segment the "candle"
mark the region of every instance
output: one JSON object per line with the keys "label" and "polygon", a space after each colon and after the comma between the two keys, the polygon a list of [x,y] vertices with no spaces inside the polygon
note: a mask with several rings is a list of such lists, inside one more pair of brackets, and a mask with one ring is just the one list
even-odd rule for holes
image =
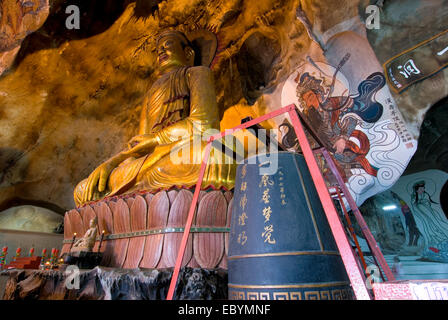
{"label": "candle", "polygon": [[43,265],[44,266],[47,253],[47,249],[45,247],[42,251],[41,255],[42,257],[41,256],[41,260],[40,264],[42,270]]}
{"label": "candle", "polygon": [[6,245],[4,248],[3,246],[2,252],[0,256],[0,270],[2,269],[6,259],[8,247]]}
{"label": "candle", "polygon": [[54,263],[55,258],[56,250],[55,248],[52,248],[50,260],[50,265],[51,267]]}
{"label": "candle", "polygon": [[72,241],[70,246],[70,250],[69,248],[70,251],[75,241],[77,233],[75,232],[73,235]]}
{"label": "candle", "polygon": [[21,247],[17,248],[15,258],[14,256],[13,261],[17,261],[15,260],[20,257],[21,252],[21,248],[19,248]]}
{"label": "candle", "polygon": [[42,257],[41,261],[42,261],[41,263],[43,264],[46,258],[47,250],[45,247],[42,251]]}
{"label": "candle", "polygon": [[99,242],[98,252],[100,252],[101,247],[105,232],[105,230],[103,230],[100,238],[100,244]]}

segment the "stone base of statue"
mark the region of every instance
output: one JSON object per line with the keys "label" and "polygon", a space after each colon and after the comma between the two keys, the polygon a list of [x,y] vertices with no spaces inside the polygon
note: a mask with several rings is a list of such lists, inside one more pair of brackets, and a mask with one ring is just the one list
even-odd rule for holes
{"label": "stone base of statue", "polygon": [[103,256],[103,252],[95,252],[89,251],[75,250],[67,254],[64,259],[64,263],[68,265],[75,265],[81,269],[92,269],[100,265]]}
{"label": "stone base of statue", "polygon": [[[72,282],[73,287],[69,286],[71,273],[60,270],[5,270],[0,272],[0,276],[7,276],[5,291],[0,293],[0,300],[123,300],[166,300],[173,269],[134,270],[118,269],[102,267],[97,267],[90,270],[80,270],[77,283]],[[222,300],[227,299],[227,271],[222,269],[207,269],[186,267],[181,269],[179,275],[179,281],[172,299],[181,300]]]}
{"label": "stone base of statue", "polygon": [[[79,208],[71,210],[65,214],[64,225],[64,244],[60,254],[68,253],[73,242],[73,234],[83,235],[89,227],[90,219],[98,217],[98,233],[93,252],[97,252],[101,242],[100,252],[103,254],[100,266],[128,269],[145,268],[151,269],[170,268],[174,267],[176,260],[193,195],[193,189],[174,189],[169,191],[161,191],[154,193],[144,192],[107,198],[100,201],[87,204]],[[227,269],[227,254],[233,193],[229,191],[208,189],[200,192],[197,209],[188,241],[182,266],[209,269],[218,268]],[[104,230],[102,242],[100,236]]]}

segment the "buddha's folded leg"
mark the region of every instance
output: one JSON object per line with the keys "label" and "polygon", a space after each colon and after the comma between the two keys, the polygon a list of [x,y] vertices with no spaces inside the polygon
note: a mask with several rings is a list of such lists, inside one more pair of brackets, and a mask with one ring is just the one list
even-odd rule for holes
{"label": "buddha's folded leg", "polygon": [[[197,154],[193,148],[189,149],[190,157],[186,157],[192,161],[188,162],[177,163],[173,162],[172,154],[162,153],[156,158],[153,154],[146,160],[137,176],[132,191],[143,190],[153,191],[161,189],[168,189],[174,186],[179,187],[190,187],[195,185],[198,180],[202,160],[205,154],[205,142],[200,150]],[[207,187],[212,186],[218,188],[225,187],[227,190],[233,188],[236,171],[236,164],[217,161],[215,152],[212,149],[201,187]],[[176,150],[172,152],[176,154]]]}
{"label": "buddha's folded leg", "polygon": [[[75,187],[74,194],[74,200],[77,207],[78,207],[83,204],[83,195],[86,189],[87,181],[89,179],[84,179]],[[100,193],[100,192],[95,189],[91,201],[96,201],[101,199],[105,196],[105,192]]]}
{"label": "buddha's folded leg", "polygon": [[[199,151],[188,144],[188,139],[170,144],[162,145],[157,146],[150,155],[124,162],[118,167],[113,170],[109,177],[106,191],[101,193],[95,190],[91,201],[99,200],[107,196],[115,195],[144,190],[153,191],[160,189],[167,189],[174,186],[181,187],[190,187],[195,185],[198,179],[202,160],[205,154],[205,144],[203,141]],[[224,187],[228,189],[233,188],[236,170],[236,163],[228,163],[212,149],[206,171],[203,180],[202,187],[212,186],[218,188]],[[76,206],[82,205],[82,196],[86,188],[87,178],[79,183],[75,189],[74,195]],[[177,151],[188,146],[184,151],[190,156],[179,163],[175,162]]]}
{"label": "buddha's folded leg", "polygon": [[[122,193],[134,179],[138,173],[142,165],[146,158],[146,156],[140,158],[129,161],[124,162],[112,171],[109,177],[106,190],[103,192],[99,192],[95,187],[91,201],[96,201],[101,199],[108,195],[112,195]],[[74,200],[77,207],[83,204],[83,195],[86,189],[88,179],[84,179],[75,187],[74,194]]]}

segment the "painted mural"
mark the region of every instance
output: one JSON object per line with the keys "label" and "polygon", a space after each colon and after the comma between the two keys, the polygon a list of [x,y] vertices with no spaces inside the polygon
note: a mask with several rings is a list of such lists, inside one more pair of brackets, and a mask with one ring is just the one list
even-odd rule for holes
{"label": "painted mural", "polygon": [[333,66],[325,62],[315,61],[310,57],[292,73],[284,85],[282,91],[282,105],[295,104],[302,116],[314,130],[321,142],[333,156],[356,202],[360,205],[368,198],[391,187],[405,170],[406,166],[416,149],[417,143],[405,127],[403,120],[390,95],[383,73],[379,72],[374,72],[368,75],[353,88],[353,79],[349,79],[342,72],[344,65],[350,62],[351,55],[347,53],[339,62],[337,66]]}
{"label": "painted mural", "polygon": [[[428,170],[423,172],[401,177],[392,188],[369,199],[360,207],[361,211],[382,249],[386,254],[407,255],[413,255],[420,256],[422,260],[448,263],[448,220],[440,205],[440,191],[448,179],[448,174],[438,170]],[[400,226],[393,227],[394,222],[399,221]],[[401,227],[405,232],[405,237],[401,237]],[[397,241],[399,237],[403,238]]]}

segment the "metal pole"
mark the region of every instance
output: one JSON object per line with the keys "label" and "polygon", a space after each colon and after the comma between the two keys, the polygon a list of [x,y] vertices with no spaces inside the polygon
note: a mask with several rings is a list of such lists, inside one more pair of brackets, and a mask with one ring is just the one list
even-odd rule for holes
{"label": "metal pole", "polygon": [[395,278],[386,261],[376,241],[370,231],[358,208],[345,183],[337,170],[336,166],[333,160],[326,149],[322,149],[322,153],[328,165],[332,171],[336,178],[339,185],[342,190],[357,221],[369,245],[373,255],[378,261],[386,276],[388,281],[394,281]]}
{"label": "metal pole", "polygon": [[337,196],[343,210],[344,215],[347,221],[348,226],[358,251],[364,270],[366,270],[367,266],[361,249],[358,241],[353,227],[344,203],[342,197],[340,193],[339,188],[336,188],[336,190]]}
{"label": "metal pole", "polygon": [[211,148],[211,143],[213,140],[212,136],[208,141],[205,150],[205,154],[201,164],[198,181],[196,185],[186,224],[179,250],[177,257],[173,274],[171,279],[170,286],[168,291],[167,300],[172,300],[176,286],[185,250],[192,223],[194,216],[195,209],[198,199],[203,179],[207,165]]}

